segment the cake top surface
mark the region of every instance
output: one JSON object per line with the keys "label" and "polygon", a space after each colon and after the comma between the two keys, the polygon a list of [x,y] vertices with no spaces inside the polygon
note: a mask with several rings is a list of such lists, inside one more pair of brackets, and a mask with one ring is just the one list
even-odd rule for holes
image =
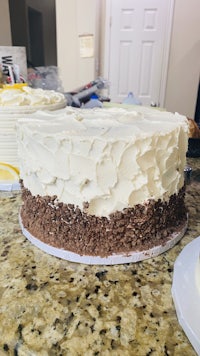
{"label": "cake top surface", "polygon": [[41,107],[45,107],[49,108],[52,105],[58,104],[62,104],[62,108],[66,102],[65,96],[61,93],[57,92],[53,90],[46,90],[39,88],[33,88],[26,86],[21,87],[23,88],[7,89],[0,89],[0,111],[4,110],[8,110],[10,108],[15,109],[19,108],[20,109],[31,106],[40,108]]}
{"label": "cake top surface", "polygon": [[188,123],[185,117],[176,113],[175,114],[144,107],[138,107],[137,111],[133,110],[128,110],[121,108],[114,108],[104,109],[100,108],[92,109],[79,109],[68,107],[57,112],[45,112],[39,111],[35,113],[28,119],[20,119],[20,125],[25,125],[27,129],[33,132],[38,133],[42,136],[56,136],[60,139],[67,136],[67,135],[81,137],[98,137],[104,139],[120,138],[137,138],[138,135],[146,137],[152,136],[152,134],[157,134],[162,135],[181,128],[188,132]]}

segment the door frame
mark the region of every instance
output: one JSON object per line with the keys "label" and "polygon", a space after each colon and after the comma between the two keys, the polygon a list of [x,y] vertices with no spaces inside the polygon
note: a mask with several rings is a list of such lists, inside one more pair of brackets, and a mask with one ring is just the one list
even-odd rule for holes
{"label": "door frame", "polygon": [[[174,6],[175,0],[169,0],[169,5],[167,17],[166,26],[167,31],[165,31],[165,35],[163,59],[161,77],[160,81],[159,100],[159,106],[164,108],[166,89],[167,81],[168,69],[170,50],[172,31],[173,18],[174,10]],[[104,42],[103,59],[102,57],[103,65],[103,71],[102,76],[109,80],[110,60],[110,47],[111,27],[112,23],[111,12],[111,4],[113,0],[109,0],[105,0],[104,4],[105,10],[104,8],[105,17],[104,21],[105,25],[104,34]]]}

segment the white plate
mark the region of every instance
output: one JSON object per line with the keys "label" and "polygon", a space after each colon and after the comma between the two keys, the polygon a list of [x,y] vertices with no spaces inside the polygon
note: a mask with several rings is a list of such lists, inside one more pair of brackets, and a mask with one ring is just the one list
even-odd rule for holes
{"label": "white plate", "polygon": [[171,238],[164,244],[157,246],[145,251],[133,251],[126,254],[114,254],[110,256],[106,257],[94,256],[84,255],[80,255],[67,250],[57,248],[47,244],[41,241],[31,234],[23,225],[20,214],[19,215],[19,222],[23,233],[30,242],[45,252],[51,255],[73,262],[86,264],[93,265],[109,265],[122,264],[136,262],[144,260],[150,258],[155,257],[173,247],[183,236],[186,230],[187,226],[187,221],[180,231],[177,233],[172,234]]}
{"label": "white plate", "polygon": [[199,236],[186,246],[175,261],[172,288],[172,294],[177,314],[178,320],[184,331],[198,355],[200,355],[200,236]]}
{"label": "white plate", "polygon": [[19,181],[4,181],[0,180],[0,191],[8,192],[15,191],[20,191],[21,189],[21,187]]}

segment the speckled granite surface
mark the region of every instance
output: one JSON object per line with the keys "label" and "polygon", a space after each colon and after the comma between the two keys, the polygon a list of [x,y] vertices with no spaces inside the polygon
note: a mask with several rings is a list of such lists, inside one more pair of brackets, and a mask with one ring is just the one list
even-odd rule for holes
{"label": "speckled granite surface", "polygon": [[0,355],[38,356],[93,355],[107,356],[114,355],[154,356],[169,355],[192,356],[196,354],[178,323],[172,299],[171,292],[174,262],[184,246],[200,234],[200,159],[188,159],[188,163],[193,169],[191,184],[187,186],[186,202],[189,210],[189,220],[188,231],[179,243],[169,251],[155,258],[134,264],[110,266],[90,266],[71,263],[48,255],[33,246],[21,233],[18,222],[18,212],[20,204],[20,194],[5,198],[1,193],[0,206],[0,264],[1,268],[0,279]]}

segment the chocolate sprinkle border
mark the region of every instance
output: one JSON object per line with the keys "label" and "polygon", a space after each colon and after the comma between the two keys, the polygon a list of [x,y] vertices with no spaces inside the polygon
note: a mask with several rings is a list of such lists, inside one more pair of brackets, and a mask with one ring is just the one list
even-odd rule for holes
{"label": "chocolate sprinkle border", "polygon": [[41,241],[54,247],[70,251],[82,255],[87,255],[105,257],[109,256],[115,253],[127,253],[131,251],[140,251],[147,250],[156,246],[165,244],[172,234],[178,232],[187,219],[187,211],[184,203],[185,191],[185,186],[178,193],[171,196],[168,202],[149,200],[144,205],[138,204],[133,208],[128,208],[115,212],[108,217],[98,217],[87,214],[88,203],[85,203],[83,211],[78,207],[71,204],[65,204],[58,201],[56,196],[33,196],[29,190],[25,188],[21,181],[22,189],[22,200],[21,215],[23,226],[34,236]]}

